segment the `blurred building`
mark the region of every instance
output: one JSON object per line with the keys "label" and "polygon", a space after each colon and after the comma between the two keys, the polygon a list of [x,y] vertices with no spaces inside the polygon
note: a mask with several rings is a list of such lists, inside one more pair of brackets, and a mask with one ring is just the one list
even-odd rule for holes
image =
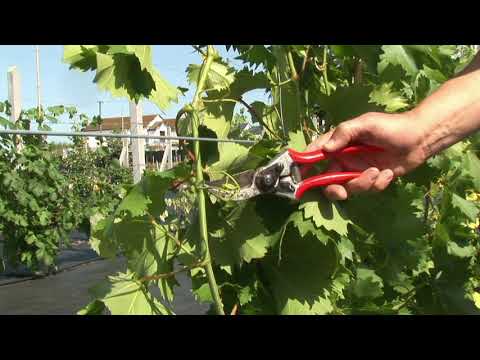
{"label": "blurred building", "polygon": [[[153,139],[146,139],[145,144],[145,159],[147,167],[159,168],[164,157],[165,151],[169,151],[168,147],[170,144],[171,150],[171,158],[170,165],[173,165],[181,161],[179,150],[179,144],[178,140]],[[164,119],[157,115],[143,115],[143,125],[144,133],[150,136],[177,136],[175,126],[175,119]],[[95,125],[89,125],[82,130],[83,132],[98,133],[115,133],[130,134],[130,117],[111,117],[109,118],[102,118],[101,124]],[[124,139],[122,153],[119,160],[126,165],[127,160],[126,157],[128,153],[130,159],[129,164],[131,164],[131,139]],[[91,149],[95,149],[101,144],[96,137],[88,137],[87,146]]]}

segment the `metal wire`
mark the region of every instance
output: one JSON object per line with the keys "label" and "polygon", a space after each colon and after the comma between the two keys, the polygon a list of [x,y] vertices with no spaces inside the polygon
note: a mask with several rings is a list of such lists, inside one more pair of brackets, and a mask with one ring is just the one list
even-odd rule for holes
{"label": "metal wire", "polygon": [[0,135],[4,134],[17,135],[30,135],[53,136],[63,136],[86,137],[94,137],[117,138],[151,139],[178,140],[204,141],[211,142],[239,143],[240,144],[255,144],[255,141],[250,140],[230,139],[221,139],[201,137],[175,136],[138,135],[124,134],[100,133],[76,132],[59,132],[45,131],[23,130],[4,130],[0,129]]}

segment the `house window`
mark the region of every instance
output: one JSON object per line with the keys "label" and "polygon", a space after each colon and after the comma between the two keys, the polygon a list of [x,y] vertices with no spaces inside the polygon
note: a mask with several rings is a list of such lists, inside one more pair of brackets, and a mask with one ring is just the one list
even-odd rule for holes
{"label": "house window", "polygon": [[160,136],[165,136],[166,134],[166,132],[164,131],[160,131]]}

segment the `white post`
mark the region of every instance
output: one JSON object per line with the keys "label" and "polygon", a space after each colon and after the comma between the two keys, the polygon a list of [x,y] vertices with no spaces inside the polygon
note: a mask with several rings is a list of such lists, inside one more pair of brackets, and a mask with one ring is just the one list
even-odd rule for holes
{"label": "white post", "polygon": [[11,105],[11,121],[14,122],[18,121],[21,110],[20,87],[20,75],[15,66],[8,68],[8,81],[9,101]]}
{"label": "white post", "polygon": [[[145,169],[145,139],[138,139],[134,138],[132,142],[133,171],[134,183],[138,183],[141,179],[143,173]],[[135,104],[134,102],[130,102],[130,126],[132,135],[143,135],[143,118],[141,104]]]}
{"label": "white post", "polygon": [[[20,80],[20,74],[15,66],[8,68],[8,85],[9,101],[11,105],[11,114],[10,118],[12,122],[17,122],[19,119],[21,111],[21,103]],[[18,136],[17,149],[21,149],[21,137]]]}
{"label": "white post", "polygon": [[[172,149],[172,140],[168,140],[168,151],[167,155],[168,163],[167,168],[169,169],[173,168]],[[170,137],[172,135],[170,126],[167,126],[167,130],[166,134]]]}
{"label": "white post", "polygon": [[169,169],[169,164],[168,155],[171,150],[171,144],[169,143],[167,143],[164,149],[164,152],[160,166],[160,171],[165,171],[163,170]]}

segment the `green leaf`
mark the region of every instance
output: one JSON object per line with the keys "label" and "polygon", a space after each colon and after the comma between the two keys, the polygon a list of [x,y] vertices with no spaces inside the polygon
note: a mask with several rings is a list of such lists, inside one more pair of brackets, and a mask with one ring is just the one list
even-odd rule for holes
{"label": "green leaf", "polygon": [[448,253],[451,255],[461,258],[469,258],[475,255],[476,249],[474,246],[470,245],[462,247],[460,246],[456,243],[452,241],[451,240],[448,244]]}
{"label": "green leaf", "polygon": [[[218,61],[213,61],[211,65],[206,79],[205,88],[211,90],[222,90],[228,88],[233,82],[235,78],[234,72],[235,73],[234,69],[230,67],[226,64],[222,62]],[[187,78],[191,84],[197,84],[199,80],[201,72],[202,66],[203,65],[191,64],[187,67]]]}
{"label": "green leaf", "polygon": [[64,45],[63,62],[70,64],[70,68],[76,68],[82,71],[95,70],[96,68],[96,53],[100,50],[101,46],[91,45]]}
{"label": "green leaf", "polygon": [[112,258],[116,256],[117,251],[117,247],[113,241],[111,232],[113,224],[110,220],[102,219],[92,225],[92,231],[89,240],[90,245],[95,252],[100,256],[107,258]]}
{"label": "green leaf", "polygon": [[[251,200],[240,203],[231,210],[226,217],[225,237],[219,238],[212,237],[210,242],[213,256],[215,263],[221,265],[233,265],[241,263],[243,261],[248,263],[255,259],[263,258],[266,254],[268,249],[272,246],[280,239],[282,232],[281,225],[271,232],[267,228],[260,217],[256,213],[256,200]],[[235,230],[242,229],[242,231]]]}
{"label": "green leaf", "polygon": [[379,105],[384,106],[387,112],[395,112],[399,110],[403,109],[409,106],[407,100],[400,95],[401,94],[392,90],[393,83],[389,83],[385,83],[377,87],[371,92],[370,97],[370,101]]}
{"label": "green leaf", "polygon": [[379,59],[379,55],[381,54],[381,45],[329,45],[335,55],[341,58],[350,58],[355,56],[364,60],[368,67],[369,71],[374,72],[376,71],[376,65]]}
{"label": "green leaf", "polygon": [[254,289],[248,286],[244,287],[242,287],[238,294],[239,302],[241,306],[242,306],[250,302],[251,302],[252,299],[254,295]]}
{"label": "green leaf", "polygon": [[145,98],[156,104],[161,110],[166,110],[171,103],[178,101],[179,90],[167,82],[154,67],[152,63],[150,45],[113,45],[89,46],[76,45],[64,47],[64,61],[73,67],[83,71],[90,70],[96,70],[94,81],[101,90],[109,91],[114,97],[127,97],[136,102]]}
{"label": "green leaf", "polygon": [[479,210],[475,204],[461,197],[454,193],[452,195],[452,205],[462,211],[462,213],[466,215],[471,221],[476,221],[478,216]]}
{"label": "green leaf", "polygon": [[132,217],[136,217],[145,215],[147,211],[148,207],[152,202],[145,194],[142,189],[142,185],[141,184],[132,188],[122,201],[116,211],[116,214],[120,215],[123,212],[128,212]]}
{"label": "green leaf", "polygon": [[480,192],[480,161],[475,153],[469,151],[469,152],[466,153],[464,164],[464,170],[469,173],[469,175],[473,178],[473,182],[476,190]]}
{"label": "green leaf", "polygon": [[348,231],[348,224],[352,222],[346,217],[343,211],[337,203],[327,201],[325,198],[319,197],[317,201],[307,201],[300,204],[299,209],[303,211],[305,219],[311,219],[317,227],[323,227],[329,231],[334,231],[341,235],[347,235]]}
{"label": "green leaf", "polygon": [[378,72],[381,74],[388,64],[396,65],[400,65],[405,71],[408,75],[413,77],[417,74],[419,70],[410,50],[406,46],[400,45],[383,45],[382,48],[383,52],[380,56],[381,60],[378,65]]}
{"label": "green leaf", "polygon": [[150,73],[146,70],[142,70],[138,60],[135,56],[120,54],[109,55],[97,53],[97,73],[94,80],[101,90],[109,91],[115,97],[128,97],[138,103],[142,97],[149,98],[152,91],[155,87],[155,82]]}
{"label": "green leaf", "polygon": [[268,69],[271,69],[275,62],[275,58],[272,53],[269,47],[262,45],[233,45],[233,47],[239,54],[236,59],[240,59],[247,63],[256,68],[263,65]]}
{"label": "green leaf", "polygon": [[337,266],[337,259],[333,242],[324,245],[312,236],[299,237],[295,229],[289,226],[281,243],[282,251],[284,255],[278,264],[277,256],[269,256],[264,268],[273,292],[278,311],[281,314],[324,313],[330,308],[327,304],[321,307],[321,303],[328,302],[326,295],[332,284],[332,276]]}
{"label": "green leaf", "polygon": [[303,132],[300,130],[295,131],[297,132],[290,132],[289,134],[289,138],[288,147],[298,151],[305,151],[305,150],[307,146]]}
{"label": "green leaf", "polygon": [[104,303],[98,300],[94,300],[84,307],[77,312],[77,315],[101,315],[105,312],[105,307]]}
{"label": "green leaf", "polygon": [[237,173],[243,170],[242,167],[243,166],[248,154],[248,148],[242,145],[235,143],[218,143],[219,155],[219,160],[207,167],[206,171],[209,175],[211,180],[217,180],[222,178],[225,176],[223,172],[226,171],[232,175]]}
{"label": "green leaf", "polygon": [[112,315],[164,315],[172,313],[168,309],[154,298],[142,287],[140,283],[132,280],[128,275],[120,273],[118,276],[109,276],[108,281],[101,286],[97,286],[93,291],[99,301],[103,302],[110,311]]}
{"label": "green leaf", "polygon": [[345,263],[345,259],[347,259],[351,261],[353,261],[353,255],[355,251],[355,248],[353,243],[346,237],[342,236],[337,244],[337,248],[341,256],[343,266]]}
{"label": "green leaf", "polygon": [[[202,282],[201,283],[198,287],[194,285],[195,281],[196,280],[192,279],[192,291],[195,297],[196,301],[200,302],[201,303],[213,303],[213,297],[212,299],[210,288],[206,278],[204,277]],[[197,282],[199,281],[198,279]]]}
{"label": "green leaf", "polygon": [[356,296],[362,298],[377,298],[383,295],[383,281],[373,270],[365,268],[357,268],[357,277],[355,282],[353,285],[353,291]]}
{"label": "green leaf", "polygon": [[423,72],[429,79],[441,84],[449,79],[440,71],[435,69],[430,68],[426,65],[424,65],[422,70]]}
{"label": "green leaf", "polygon": [[[364,114],[368,112],[381,111],[380,107],[370,102],[370,94],[373,87],[367,86],[353,85],[355,86],[343,87],[338,87],[329,97],[323,94],[319,94],[318,102],[320,106],[329,116],[333,124],[337,124],[341,122]],[[344,105],[348,103],[348,107]]]}
{"label": "green leaf", "polygon": [[321,242],[326,245],[329,240],[329,236],[319,227],[316,227],[313,219],[304,219],[304,213],[301,209],[292,213],[286,223],[291,223],[295,226],[299,233],[301,237],[305,237],[309,234],[313,235]]}

